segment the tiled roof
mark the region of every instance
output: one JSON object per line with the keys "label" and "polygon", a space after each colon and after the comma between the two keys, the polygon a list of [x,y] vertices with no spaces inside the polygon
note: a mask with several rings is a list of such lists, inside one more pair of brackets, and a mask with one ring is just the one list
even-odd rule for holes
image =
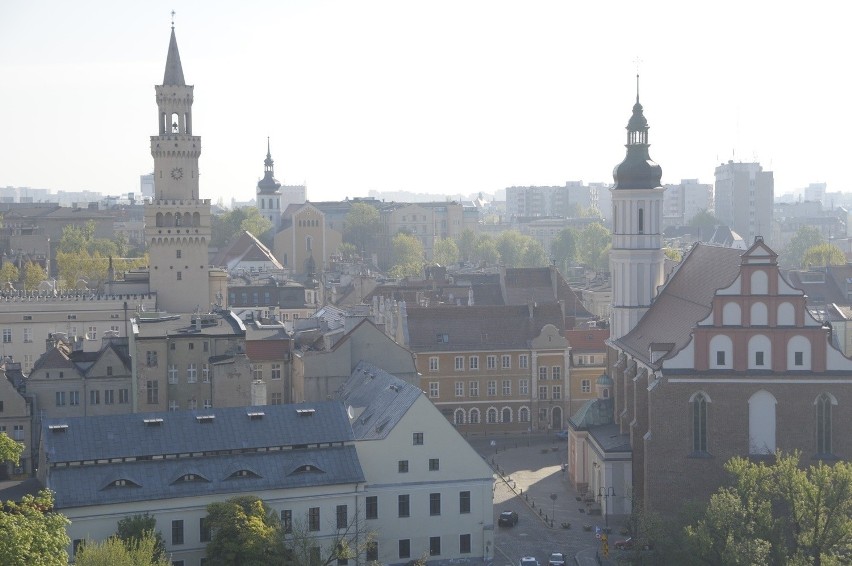
{"label": "tiled roof", "polygon": [[356,440],[374,440],[384,438],[404,416],[414,403],[423,393],[420,389],[362,360],[355,368],[350,376],[337,393],[335,397],[346,406],[353,408],[353,412],[358,409],[363,409],[352,422],[352,430]]}
{"label": "tiled roof", "polygon": [[591,328],[593,329],[573,330],[566,330],[563,334],[568,341],[573,352],[602,352],[606,350],[606,341],[609,337],[609,329],[605,329]]}
{"label": "tiled roof", "polygon": [[613,343],[642,360],[649,362],[649,348],[652,342],[676,344],[672,352],[677,352],[686,345],[694,327],[710,313],[712,300],[717,290],[729,286],[739,275],[741,250],[698,243],[690,250],[657,297],[652,305],[633,330]]}
{"label": "tiled roof", "polygon": [[[493,350],[501,348],[526,348],[531,339],[539,335],[545,324],[552,324],[558,329],[563,329],[563,319],[560,304],[552,302],[532,306],[532,318],[529,305],[457,307],[453,306],[421,307],[407,307],[407,321],[409,336],[409,348],[414,351],[434,351]],[[443,338],[438,342],[437,335]]]}
{"label": "tiled roof", "polygon": [[[269,490],[364,482],[364,477],[355,446],[344,446],[243,454],[141,461],[96,465],[51,468],[47,487],[55,491],[55,504],[58,509],[83,506],[222,494],[255,493]],[[189,473],[199,479],[192,481],[181,481]],[[110,485],[118,480],[125,480],[125,486]],[[311,466],[311,471],[300,471],[305,466]],[[247,475],[235,475],[246,469]],[[275,428],[267,422],[265,428]]]}
{"label": "tiled roof", "polygon": [[[227,450],[300,445],[351,441],[353,437],[346,414],[339,402],[328,401],[293,405],[277,405],[152,413],[143,413],[90,417],[44,419],[42,429],[51,463]],[[212,422],[201,422],[196,416],[214,415]],[[60,432],[48,429],[52,425],[68,425]],[[146,424],[145,419],[163,419],[159,424]],[[250,418],[249,413],[264,413],[261,418]],[[296,412],[314,409],[314,414]]]}

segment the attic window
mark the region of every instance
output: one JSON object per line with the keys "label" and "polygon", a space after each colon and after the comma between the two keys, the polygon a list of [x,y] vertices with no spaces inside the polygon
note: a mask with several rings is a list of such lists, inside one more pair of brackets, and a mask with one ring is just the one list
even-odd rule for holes
{"label": "attic window", "polygon": [[258,420],[262,419],[265,415],[265,413],[263,412],[250,412],[246,415],[252,420]]}
{"label": "attic window", "polygon": [[187,473],[189,474],[185,474],[179,478],[173,483],[203,482],[207,482],[206,478],[202,477],[201,475],[192,473]]}
{"label": "attic window", "polygon": [[68,424],[57,424],[55,425],[50,425],[48,426],[49,430],[53,431],[54,432],[66,432],[68,428]]}
{"label": "attic window", "polygon": [[257,474],[249,470],[245,469],[241,469],[233,473],[229,476],[229,479],[248,478],[260,478]]}
{"label": "attic window", "polygon": [[443,333],[439,333],[436,335],[436,339],[437,343],[447,343],[449,342],[449,338],[448,334]]}
{"label": "attic window", "polygon": [[196,416],[196,420],[200,423],[210,423],[214,421],[215,417],[215,415],[198,415],[200,416]]}
{"label": "attic window", "polygon": [[292,474],[309,473],[325,473],[321,469],[313,465],[309,464],[304,465],[300,466],[293,471]]}
{"label": "attic window", "polygon": [[302,417],[308,416],[312,416],[316,413],[315,409],[297,409],[296,411],[298,415]]}
{"label": "attic window", "polygon": [[117,479],[109,484],[107,487],[141,487],[136,483],[127,479]]}
{"label": "attic window", "polygon": [[143,419],[143,423],[148,426],[158,426],[162,424],[164,419],[160,418],[149,418],[147,419]]}

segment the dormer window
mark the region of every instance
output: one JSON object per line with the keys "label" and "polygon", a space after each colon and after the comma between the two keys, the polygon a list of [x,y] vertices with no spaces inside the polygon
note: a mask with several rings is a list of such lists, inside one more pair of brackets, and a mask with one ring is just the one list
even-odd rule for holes
{"label": "dormer window", "polygon": [[202,476],[198,474],[192,473],[187,473],[178,478],[173,484],[182,483],[205,482],[209,481]]}
{"label": "dormer window", "polygon": [[259,478],[259,475],[249,470],[245,469],[241,469],[233,473],[229,476],[229,479],[250,478]]}

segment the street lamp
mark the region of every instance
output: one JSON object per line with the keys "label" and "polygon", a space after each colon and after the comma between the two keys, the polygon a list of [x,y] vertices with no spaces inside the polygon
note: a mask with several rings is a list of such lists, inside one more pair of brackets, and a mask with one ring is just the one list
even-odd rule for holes
{"label": "street lamp", "polygon": [[609,533],[608,522],[608,506],[609,508],[608,499],[611,497],[615,497],[614,487],[600,487],[598,491],[598,499],[602,502],[604,506],[605,526],[605,532]]}

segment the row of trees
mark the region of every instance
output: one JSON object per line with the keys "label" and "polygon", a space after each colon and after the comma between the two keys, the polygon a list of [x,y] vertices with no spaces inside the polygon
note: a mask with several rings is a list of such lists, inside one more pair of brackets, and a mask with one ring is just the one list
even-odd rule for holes
{"label": "row of trees", "polygon": [[649,543],[655,549],[651,552],[635,550],[632,557],[634,564],[735,565],[818,566],[852,564],[852,466],[849,462],[817,463],[802,468],[799,453],[788,454],[778,453],[773,463],[756,462],[740,457],[731,459],[725,467],[731,481],[712,495],[708,504],[702,508],[686,508],[680,521],[668,522],[639,505],[634,506],[630,527],[638,543],[634,547],[639,550]]}

